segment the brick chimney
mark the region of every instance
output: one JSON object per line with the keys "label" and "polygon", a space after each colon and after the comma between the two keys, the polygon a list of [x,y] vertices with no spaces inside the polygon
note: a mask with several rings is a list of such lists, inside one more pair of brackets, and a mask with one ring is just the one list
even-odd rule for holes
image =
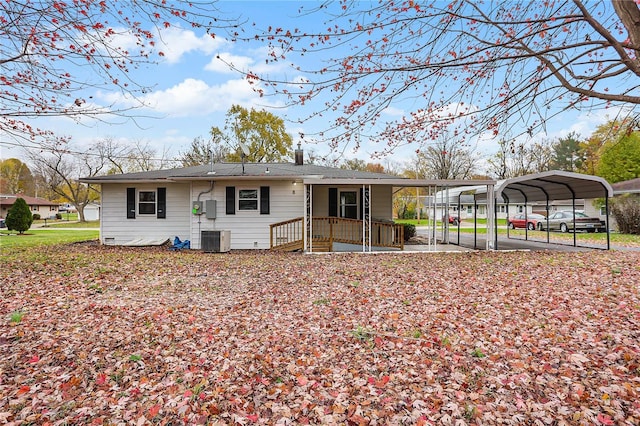
{"label": "brick chimney", "polygon": [[301,148],[301,143],[298,143],[297,148],[294,152],[295,161],[295,165],[302,165],[304,164],[303,157],[303,151]]}

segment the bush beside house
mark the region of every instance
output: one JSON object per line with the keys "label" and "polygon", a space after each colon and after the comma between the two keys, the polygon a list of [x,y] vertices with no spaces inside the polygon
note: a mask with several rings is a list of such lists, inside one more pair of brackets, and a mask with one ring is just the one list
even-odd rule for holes
{"label": "bush beside house", "polygon": [[640,235],[640,196],[628,194],[616,198],[612,204],[611,208],[611,212],[617,224],[619,232],[626,234]]}
{"label": "bush beside house", "polygon": [[18,198],[8,211],[6,219],[6,225],[9,230],[14,230],[21,234],[22,234],[30,228],[34,219],[29,207],[23,198]]}

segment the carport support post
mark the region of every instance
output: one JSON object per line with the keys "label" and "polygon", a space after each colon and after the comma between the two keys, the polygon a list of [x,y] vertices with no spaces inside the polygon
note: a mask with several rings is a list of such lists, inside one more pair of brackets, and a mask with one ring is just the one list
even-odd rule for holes
{"label": "carport support post", "polygon": [[476,194],[473,195],[474,203],[474,243],[473,247],[475,251],[477,248],[477,208],[478,206],[476,198]]}
{"label": "carport support post", "polygon": [[609,199],[608,195],[605,195],[605,229],[607,236],[606,235],[607,243],[607,250],[610,250],[610,233],[609,212]]}
{"label": "carport support post", "polygon": [[550,237],[549,220],[550,210],[549,201],[549,197],[545,192],[546,200],[546,216],[545,220],[546,224],[546,228],[547,244],[551,243],[550,242]]}
{"label": "carport support post", "polygon": [[460,233],[461,215],[461,207],[460,194],[458,194],[458,204],[457,208],[458,210],[457,217],[458,215],[457,226],[457,244],[459,247],[460,243]]}
{"label": "carport support post", "polygon": [[575,207],[576,209],[575,200],[575,195],[572,199],[572,212],[573,220],[572,218],[573,226],[573,246],[575,247],[577,246],[576,235],[576,216]]}
{"label": "carport support post", "polygon": [[488,218],[486,228],[487,232],[486,239],[486,250],[498,250],[497,222],[497,204],[495,201],[494,186],[494,184],[487,185],[487,194],[486,198],[487,206],[487,212],[494,212],[487,215]]}

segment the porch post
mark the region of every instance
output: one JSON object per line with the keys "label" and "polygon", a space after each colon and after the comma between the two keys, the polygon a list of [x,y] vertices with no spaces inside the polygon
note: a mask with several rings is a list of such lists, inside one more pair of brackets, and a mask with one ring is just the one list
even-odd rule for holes
{"label": "porch post", "polygon": [[366,214],[368,222],[367,224],[368,230],[368,251],[371,252],[372,250],[372,229],[371,206],[371,183],[367,187],[365,192],[366,196]]}
{"label": "porch post", "polygon": [[303,231],[303,251],[307,251],[307,247],[309,252],[313,252],[312,243],[312,210],[312,185],[310,184],[305,185],[304,208]]}
{"label": "porch post", "polygon": [[361,201],[363,204],[364,217],[362,217],[362,252],[366,251],[366,219],[368,215],[367,210],[367,196],[364,183],[361,188],[363,201],[362,199]]}

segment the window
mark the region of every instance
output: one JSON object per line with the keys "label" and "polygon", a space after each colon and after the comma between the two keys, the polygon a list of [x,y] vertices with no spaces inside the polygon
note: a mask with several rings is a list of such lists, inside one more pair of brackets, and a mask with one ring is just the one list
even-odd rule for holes
{"label": "window", "polygon": [[241,211],[257,211],[259,205],[260,214],[270,215],[270,187],[266,186],[262,186],[258,189],[239,189],[236,194],[236,187],[232,186],[227,186],[225,193],[225,211],[227,215],[236,215],[236,198],[238,201],[237,209]]}
{"label": "window", "polygon": [[242,189],[238,191],[238,210],[242,211],[251,210],[258,210],[258,189]]}
{"label": "window", "polygon": [[469,205],[466,209],[467,209],[467,214],[471,215],[473,212],[473,206]]}
{"label": "window", "polygon": [[151,215],[155,214],[156,210],[156,191],[139,191],[138,198],[138,211],[140,215],[146,214]]}
{"label": "window", "polygon": [[358,219],[357,191],[346,191],[340,193],[340,197],[339,201],[340,217],[345,218]]}
{"label": "window", "polygon": [[478,214],[483,215],[485,214],[485,206],[481,205],[482,206],[478,206]]}

